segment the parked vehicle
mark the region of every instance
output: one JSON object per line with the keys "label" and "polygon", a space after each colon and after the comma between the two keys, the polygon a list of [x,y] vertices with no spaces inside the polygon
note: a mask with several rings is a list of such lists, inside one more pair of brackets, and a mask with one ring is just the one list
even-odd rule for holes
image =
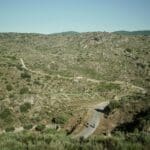
{"label": "parked vehicle", "polygon": [[95,128],[95,124],[93,123],[94,124],[90,124],[90,127]]}

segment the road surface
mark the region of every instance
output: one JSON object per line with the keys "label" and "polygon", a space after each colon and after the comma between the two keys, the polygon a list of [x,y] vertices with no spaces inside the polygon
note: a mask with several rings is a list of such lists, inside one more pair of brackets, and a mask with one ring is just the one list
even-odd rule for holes
{"label": "road surface", "polygon": [[92,110],[91,114],[92,114],[90,118],[88,120],[86,124],[82,130],[81,132],[74,136],[75,138],[82,137],[87,138],[94,133],[94,132],[99,125],[100,124],[100,120],[103,115],[103,111],[105,107],[109,104],[109,101],[105,101],[107,102],[103,102],[98,105]]}

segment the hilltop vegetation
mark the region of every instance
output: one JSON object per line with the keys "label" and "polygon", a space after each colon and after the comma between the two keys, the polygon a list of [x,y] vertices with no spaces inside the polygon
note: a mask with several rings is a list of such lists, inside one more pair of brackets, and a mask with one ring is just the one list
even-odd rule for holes
{"label": "hilltop vegetation", "polygon": [[[60,143],[63,145],[62,149],[66,149],[72,145],[72,149],[78,148],[84,149],[84,145],[89,150],[94,143],[96,143],[95,149],[101,149],[105,148],[110,149],[111,145],[115,148],[114,145],[118,143],[118,150],[125,143],[127,149],[131,146],[135,149],[139,146],[142,150],[142,139],[147,148],[149,139],[149,134],[147,135],[149,123],[149,99],[150,77],[150,36],[137,35],[131,36],[113,33],[101,32],[86,33],[66,32],[66,33],[47,35],[42,34],[10,33],[0,33],[0,121],[0,132],[14,131],[14,133],[3,133],[0,137],[1,141],[6,141],[6,143],[0,143],[0,146],[4,148],[8,146],[10,148],[11,143],[17,143],[19,146],[13,149],[26,149],[28,145],[32,150],[37,146],[45,145],[46,150],[48,147],[57,148],[53,145],[57,145],[56,138],[60,139]],[[111,121],[116,125],[110,129],[114,137],[111,137],[111,140],[100,135],[97,135],[89,140],[77,141],[77,145],[73,145],[74,141],[64,133],[67,125],[72,125],[70,121],[72,118],[83,119],[87,113],[88,109],[106,100],[112,101],[107,111],[107,115],[108,121]],[[123,135],[123,133],[128,131],[128,125],[137,123],[137,125],[132,131],[129,136],[132,140],[128,141],[127,134]],[[108,117],[113,115],[113,111],[116,116],[118,112],[125,112],[116,117],[116,123]],[[47,128],[53,127],[57,129],[53,131],[52,135],[48,132],[44,133]],[[121,132],[121,139],[118,139],[116,130]],[[133,140],[139,142],[138,145],[130,143]],[[20,133],[15,132],[20,129],[26,130]],[[101,128],[97,133],[102,134],[103,132]],[[32,140],[34,133],[37,140]],[[21,57],[24,62],[25,68],[21,61]],[[67,140],[63,143],[62,137]],[[141,130],[141,125],[146,128]],[[46,138],[52,136],[55,132],[56,136]],[[139,133],[133,131],[138,129]],[[139,140],[140,135],[144,136]],[[24,137],[24,132],[28,135]],[[17,141],[18,138],[23,141]],[[119,117],[124,119],[118,120]],[[142,99],[139,95],[143,95]],[[127,103],[130,107],[126,107]],[[130,122],[126,121],[130,118]],[[137,119],[134,118],[137,114]]]}

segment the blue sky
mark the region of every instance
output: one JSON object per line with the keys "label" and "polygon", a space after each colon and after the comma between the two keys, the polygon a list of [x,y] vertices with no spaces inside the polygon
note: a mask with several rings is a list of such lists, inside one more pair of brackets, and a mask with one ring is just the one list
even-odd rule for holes
{"label": "blue sky", "polygon": [[0,32],[25,32],[48,33],[52,33],[68,31],[77,31],[81,32],[94,31],[107,31],[109,32],[119,30],[143,30],[150,29],[150,0],[0,0]]}

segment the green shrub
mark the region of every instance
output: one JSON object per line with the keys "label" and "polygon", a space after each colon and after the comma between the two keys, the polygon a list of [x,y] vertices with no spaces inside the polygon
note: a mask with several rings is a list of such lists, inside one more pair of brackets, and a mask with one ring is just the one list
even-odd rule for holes
{"label": "green shrub", "polygon": [[41,85],[40,81],[36,79],[36,81],[35,79],[33,83],[37,85]]}
{"label": "green shrub", "polygon": [[31,124],[27,124],[23,126],[25,128],[23,129],[29,130],[33,128],[33,125]]}
{"label": "green shrub", "polygon": [[4,130],[7,132],[11,132],[15,130],[15,128],[13,127],[9,127]]}
{"label": "green shrub", "polygon": [[119,108],[120,106],[120,102],[115,100],[113,101],[111,101],[109,107],[112,109]]}
{"label": "green shrub", "polygon": [[21,71],[23,70],[22,65],[20,64],[16,64],[16,68]]}
{"label": "green shrub", "polygon": [[6,87],[7,90],[10,91],[13,89],[12,85],[10,84],[9,83]]}
{"label": "green shrub", "polygon": [[20,106],[20,111],[23,112],[27,112],[30,108],[31,110],[31,104],[28,102],[25,103]]}
{"label": "green shrub", "polygon": [[9,96],[9,98],[14,98],[15,96],[14,92],[13,94],[12,92]]}
{"label": "green shrub", "polygon": [[22,87],[24,88],[20,89],[20,94],[24,94],[29,93],[29,91],[28,87]]}
{"label": "green shrub", "polygon": [[40,124],[36,126],[35,129],[37,131],[43,131],[44,130],[46,126],[42,124]]}
{"label": "green shrub", "polygon": [[2,99],[3,101],[5,97],[4,96],[4,95],[0,95],[0,102]]}
{"label": "green shrub", "polygon": [[63,115],[60,115],[56,117],[52,118],[52,122],[58,124],[63,124],[68,120],[68,116],[64,115],[66,114],[61,114]]}
{"label": "green shrub", "polygon": [[139,67],[143,69],[146,67],[145,64],[138,62],[136,63],[137,67]]}
{"label": "green shrub", "polygon": [[22,79],[26,78],[30,79],[31,77],[31,75],[27,72],[23,72],[25,73],[21,73],[21,78],[24,78]]}
{"label": "green shrub", "polygon": [[12,115],[10,109],[9,108],[5,108],[0,114],[0,118],[4,120],[5,119],[11,116]]}
{"label": "green shrub", "polygon": [[118,101],[114,100],[115,101],[110,101],[110,103],[105,109],[106,114],[108,114],[114,110],[115,109],[120,107],[121,105],[122,104]]}

